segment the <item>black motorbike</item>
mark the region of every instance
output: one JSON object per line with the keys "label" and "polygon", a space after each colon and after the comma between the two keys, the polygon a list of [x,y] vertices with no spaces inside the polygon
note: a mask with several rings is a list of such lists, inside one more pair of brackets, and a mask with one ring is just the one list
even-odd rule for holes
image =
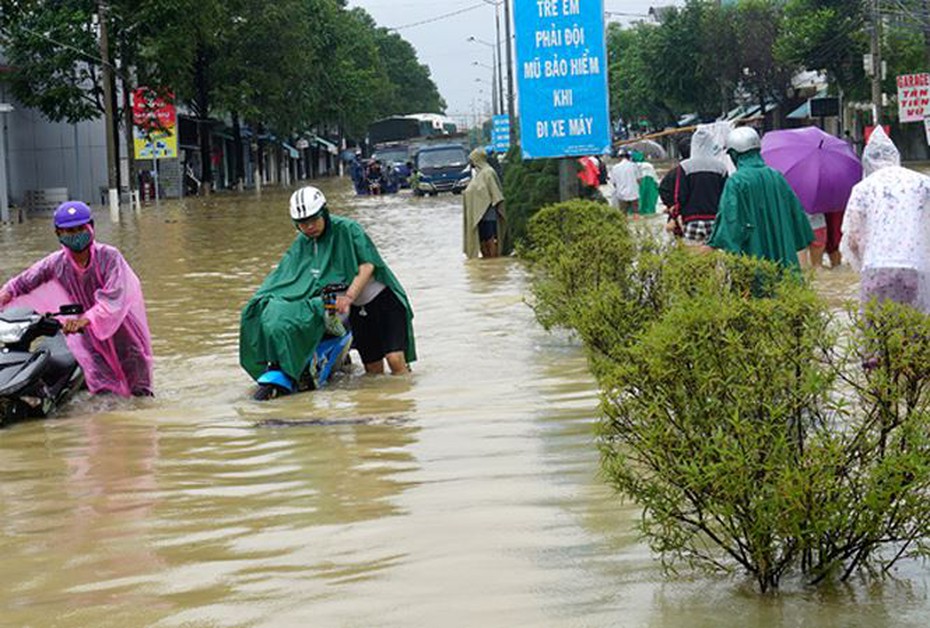
{"label": "black motorbike", "polygon": [[81,314],[84,309],[79,305],[64,305],[58,312],[39,314],[27,308],[9,308],[0,312],[0,427],[21,419],[46,417],[67,400],[70,395],[84,385],[84,373],[67,346],[62,330],[62,323],[54,317]]}

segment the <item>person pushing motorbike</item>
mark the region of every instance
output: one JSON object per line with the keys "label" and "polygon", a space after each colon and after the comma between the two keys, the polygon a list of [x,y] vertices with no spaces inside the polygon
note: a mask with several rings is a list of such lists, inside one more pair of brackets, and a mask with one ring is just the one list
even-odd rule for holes
{"label": "person pushing motorbike", "polygon": [[383,373],[385,360],[392,374],[408,373],[408,365],[416,359],[411,306],[404,290],[361,225],[351,219],[330,215],[325,196],[317,187],[307,186],[294,192],[290,198],[289,213],[298,235],[275,269],[270,273],[242,311],[240,326],[240,365],[256,380],[270,365],[279,368],[295,382],[299,380],[307,359],[325,333],[323,290],[326,285],[341,283],[349,284],[346,292],[336,298],[336,309],[342,314],[348,313],[354,337],[354,346],[359,352],[367,373]]}
{"label": "person pushing motorbike", "polygon": [[[33,266],[9,280],[0,290],[0,309],[16,298],[24,297],[38,304],[37,310],[53,311],[66,302],[82,305],[84,313],[63,323],[62,330],[69,335],[68,347],[83,369],[86,382],[91,393],[110,393],[122,396],[149,396],[153,394],[152,375],[152,350],[144,300],[139,280],[123,256],[115,247],[95,241],[94,221],[91,209],[82,201],[67,201],[56,209],[52,220],[62,249],[36,262]],[[55,285],[46,296],[39,294],[40,288],[49,284]]]}

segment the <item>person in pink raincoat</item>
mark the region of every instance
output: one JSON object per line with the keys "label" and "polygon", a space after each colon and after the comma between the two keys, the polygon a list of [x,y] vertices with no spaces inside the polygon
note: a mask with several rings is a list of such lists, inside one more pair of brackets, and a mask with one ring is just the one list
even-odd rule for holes
{"label": "person in pink raincoat", "polygon": [[47,256],[7,282],[0,290],[0,309],[15,299],[40,311],[56,311],[64,302],[83,305],[84,313],[63,323],[69,348],[83,369],[90,393],[110,393],[122,396],[149,396],[153,394],[151,342],[140,281],[120,252],[114,247],[95,241],[93,216],[89,207],[80,201],[69,201],[59,206],[54,213],[55,231],[62,246],[61,250]]}

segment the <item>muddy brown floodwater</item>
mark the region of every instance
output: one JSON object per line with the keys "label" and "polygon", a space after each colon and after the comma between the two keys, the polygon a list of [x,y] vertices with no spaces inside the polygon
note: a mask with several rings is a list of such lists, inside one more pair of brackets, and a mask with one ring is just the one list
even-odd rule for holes
{"label": "muddy brown floodwater", "polygon": [[[156,353],[156,399],[127,401],[81,395],[53,419],[19,424],[0,431],[0,624],[12,626],[473,626],[776,627],[926,626],[930,621],[927,569],[907,562],[885,583],[810,590],[790,582],[777,596],[759,597],[745,580],[691,575],[667,578],[634,529],[640,511],[622,502],[599,480],[593,430],[599,400],[582,352],[568,337],[541,331],[526,304],[527,274],[516,259],[466,262],[461,256],[461,198],[354,197],[345,181],[322,182],[333,209],[363,223],[413,300],[420,358],[409,378],[342,376],[325,390],[264,403],[250,401],[251,381],[237,365],[238,311],[294,237],[283,193],[214,197],[206,202],[165,202],[111,225],[103,211],[98,220],[99,238],[120,247],[143,281]],[[47,218],[0,227],[0,281],[57,246]],[[855,274],[842,270],[822,273],[817,285],[837,303],[855,294]]]}

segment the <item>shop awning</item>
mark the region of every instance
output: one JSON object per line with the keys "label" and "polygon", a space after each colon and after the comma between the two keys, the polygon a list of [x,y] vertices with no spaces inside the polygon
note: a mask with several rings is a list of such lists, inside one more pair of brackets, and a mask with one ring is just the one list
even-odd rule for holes
{"label": "shop awning", "polygon": [[810,111],[810,102],[811,101],[807,100],[794,110],[788,114],[787,114],[786,118],[791,119],[807,119],[811,118]]}
{"label": "shop awning", "polygon": [[314,136],[312,139],[328,152],[335,155],[339,153],[338,147],[333,143],[318,136]]}
{"label": "shop awning", "polygon": [[295,159],[299,158],[299,153],[297,149],[285,142],[282,142],[281,145],[287,152],[290,158]]}
{"label": "shop awning", "polygon": [[[811,119],[810,99],[808,99],[798,107],[787,115],[786,118],[791,119]],[[827,89],[820,89],[812,98],[824,98],[827,94]]]}

